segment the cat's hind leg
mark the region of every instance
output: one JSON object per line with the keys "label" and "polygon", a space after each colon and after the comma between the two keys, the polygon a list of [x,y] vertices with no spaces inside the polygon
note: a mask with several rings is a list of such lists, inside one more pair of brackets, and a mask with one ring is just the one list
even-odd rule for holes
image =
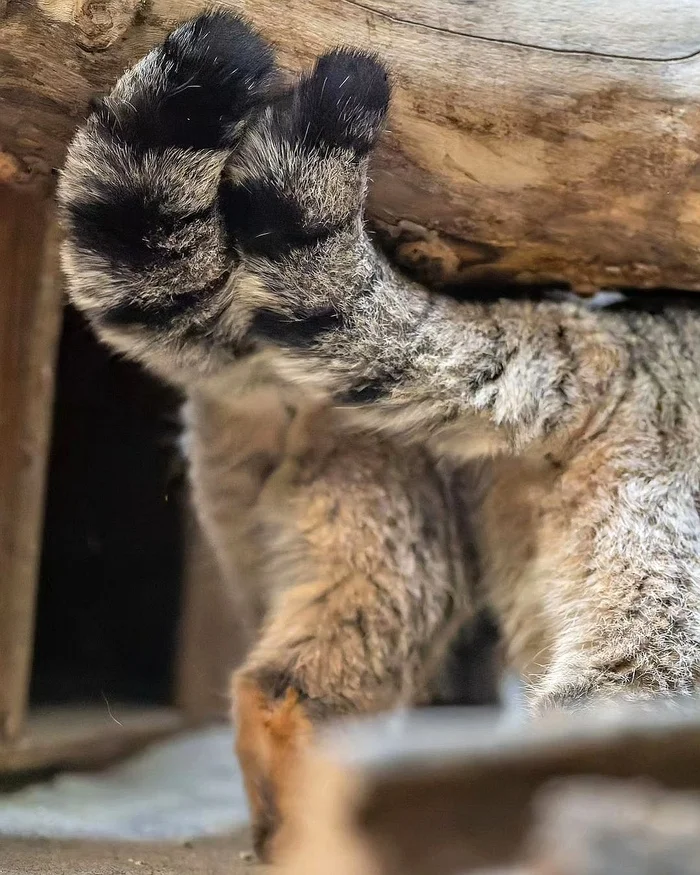
{"label": "cat's hind leg", "polygon": [[345,434],[334,429],[329,411],[294,424],[283,465],[269,479],[260,498],[263,533],[268,549],[267,573],[273,599],[260,638],[233,682],[237,746],[250,801],[256,850],[264,857],[274,856],[294,803],[294,771],[299,755],[321,722],[345,715],[374,712],[428,700],[446,648],[471,611],[471,589],[461,544],[455,537],[449,493],[431,458],[420,449],[404,450],[374,436]]}
{"label": "cat's hind leg", "polygon": [[649,434],[611,432],[583,445],[566,460],[527,466],[522,460],[504,461],[484,505],[482,553],[485,557],[484,586],[499,622],[510,662],[525,672],[533,712],[586,707],[607,699],[669,701],[695,694],[700,682],[700,520],[691,477],[666,465],[662,454],[650,452],[655,439]]}

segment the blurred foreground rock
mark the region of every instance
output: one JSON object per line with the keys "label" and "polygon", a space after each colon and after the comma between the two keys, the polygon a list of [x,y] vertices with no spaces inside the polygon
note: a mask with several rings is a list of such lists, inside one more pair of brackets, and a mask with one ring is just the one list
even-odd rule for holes
{"label": "blurred foreground rock", "polygon": [[296,840],[285,861],[285,875],[558,875],[700,875],[700,709],[690,706],[674,712],[650,712],[633,707],[557,717],[530,724],[499,721],[496,715],[444,710],[362,723],[333,731],[307,762],[294,833]]}

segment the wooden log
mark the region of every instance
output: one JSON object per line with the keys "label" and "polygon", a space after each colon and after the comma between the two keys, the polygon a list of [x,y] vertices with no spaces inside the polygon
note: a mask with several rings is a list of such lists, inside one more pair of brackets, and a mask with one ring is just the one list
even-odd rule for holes
{"label": "wooden log", "polygon": [[[363,722],[334,729],[304,763],[293,820],[289,827],[282,875],[446,875],[477,872],[481,875],[510,866],[526,867],[512,872],[533,875],[590,875],[594,872],[618,875],[615,869],[572,868],[602,823],[594,814],[584,823],[573,795],[565,812],[552,794],[551,782],[575,777],[584,781],[596,776],[637,781],[643,778],[667,790],[699,791],[700,709],[696,706],[674,713],[648,713],[635,708],[559,716],[526,725],[497,723],[493,718],[464,711],[436,711]],[[558,851],[557,868],[547,868],[546,861],[555,862],[557,824],[578,829],[578,838]],[[663,841],[664,824],[650,822],[649,843]],[[653,809],[653,799],[646,804],[637,786],[638,813]],[[601,793],[596,785],[585,784],[577,799]],[[620,813],[616,830],[621,837],[628,826]],[[609,799],[633,791],[628,788],[609,793]],[[637,871],[633,866],[619,872]]]}
{"label": "wooden log", "polygon": [[52,222],[46,235],[47,202],[0,187],[0,385],[0,741],[16,739],[22,729],[29,690],[35,603],[47,451],[52,415],[54,365],[62,305],[56,229]]}
{"label": "wooden log", "polygon": [[[314,56],[339,41],[375,49],[392,65],[396,87],[390,127],[375,162],[370,211],[383,240],[399,262],[418,267],[435,282],[453,282],[495,275],[523,280],[567,282],[581,291],[599,286],[700,288],[700,5],[694,0],[617,0],[430,0],[289,0],[281,8],[277,0],[226,0],[221,5],[244,12],[278,48],[282,64],[293,70],[310,64]],[[19,185],[46,178],[61,162],[65,144],[93,92],[106,90],[120,71],[163,36],[169,27],[201,10],[203,0],[155,0],[143,8],[133,0],[39,0],[13,0],[0,23],[0,176]]]}

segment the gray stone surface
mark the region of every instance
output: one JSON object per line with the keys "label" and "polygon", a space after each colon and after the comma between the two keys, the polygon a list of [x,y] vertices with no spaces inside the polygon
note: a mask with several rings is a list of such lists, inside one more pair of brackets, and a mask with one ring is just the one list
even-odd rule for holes
{"label": "gray stone surface", "polygon": [[194,732],[154,745],[138,755],[103,772],[61,775],[50,781],[29,786],[17,792],[0,796],[0,835],[37,838],[79,838],[159,841],[226,834],[247,824],[247,810],[241,776],[233,753],[231,729],[224,726]]}

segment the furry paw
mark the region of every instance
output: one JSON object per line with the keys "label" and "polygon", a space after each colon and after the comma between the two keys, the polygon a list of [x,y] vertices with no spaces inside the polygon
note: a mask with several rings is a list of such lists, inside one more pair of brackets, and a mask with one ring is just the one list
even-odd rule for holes
{"label": "furry paw", "polygon": [[321,242],[353,221],[361,210],[365,193],[365,165],[362,160],[375,144],[381,132],[389,104],[390,90],[387,72],[376,57],[356,50],[341,49],[320,57],[311,73],[302,78],[295,89],[269,108],[244,144],[231,169],[231,184],[222,188],[222,207],[232,240],[247,254],[278,259]]}
{"label": "furry paw", "polygon": [[146,148],[182,147],[204,149],[230,146],[237,141],[252,110],[264,100],[275,76],[274,59],[271,48],[240,17],[221,11],[206,13],[184,24],[169,35],[161,46],[150,53],[122,78],[110,95],[96,106],[96,116],[99,123],[106,126],[112,136]]}
{"label": "furry paw", "polygon": [[360,156],[366,154],[375,144],[382,130],[390,101],[390,85],[386,69],[376,56],[355,49],[338,49],[319,58],[311,74],[302,79],[297,91],[293,113],[293,132],[303,149],[338,147],[351,150]]}
{"label": "furry paw", "polygon": [[251,813],[254,850],[263,862],[276,861],[285,846],[293,829],[290,824],[294,816],[294,806],[299,760],[312,738],[312,724],[304,710],[297,693],[289,688],[280,698],[267,693],[251,678],[239,675],[234,680],[234,721],[236,729],[236,751],[242,770]]}

